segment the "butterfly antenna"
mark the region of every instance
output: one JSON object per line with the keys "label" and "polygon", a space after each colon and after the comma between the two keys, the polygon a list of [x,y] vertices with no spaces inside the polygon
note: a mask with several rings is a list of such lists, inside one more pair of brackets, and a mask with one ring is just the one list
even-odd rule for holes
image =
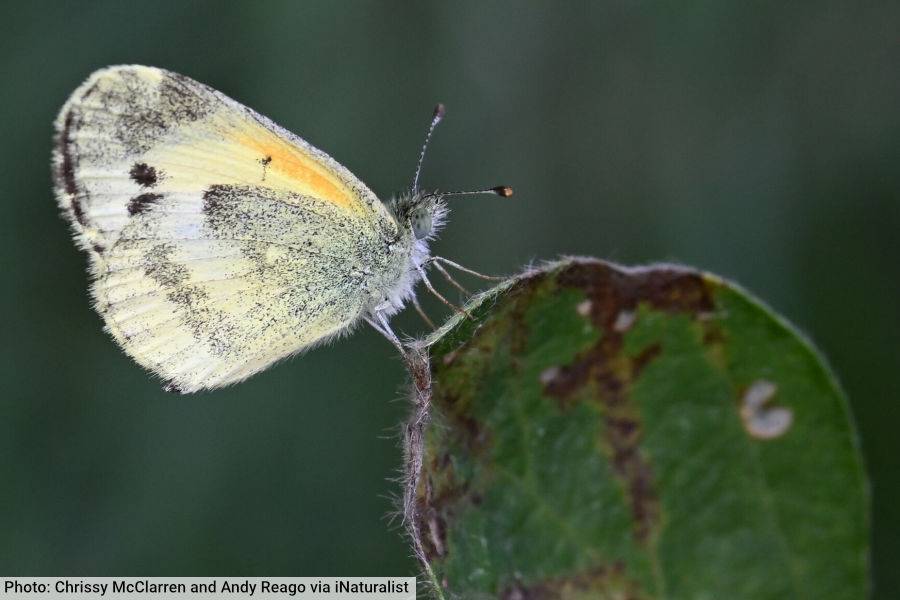
{"label": "butterfly antenna", "polygon": [[497,186],[480,190],[459,191],[441,192],[439,196],[460,196],[467,195],[490,194],[497,195],[503,197],[510,197],[513,195],[513,191],[512,187],[503,185],[505,186]]}
{"label": "butterfly antenna", "polygon": [[436,127],[441,121],[445,114],[445,107],[442,103],[438,103],[434,109],[433,116],[425,137],[418,160],[414,177],[410,191],[414,194],[418,191],[418,183],[420,174],[427,148],[433,133]]}
{"label": "butterfly antenna", "polygon": [[455,191],[443,192],[435,191],[423,196],[423,199],[433,197],[438,197],[474,195],[488,194],[497,195],[503,197],[510,197],[513,195],[513,191],[512,187],[503,185],[479,190],[473,190]]}

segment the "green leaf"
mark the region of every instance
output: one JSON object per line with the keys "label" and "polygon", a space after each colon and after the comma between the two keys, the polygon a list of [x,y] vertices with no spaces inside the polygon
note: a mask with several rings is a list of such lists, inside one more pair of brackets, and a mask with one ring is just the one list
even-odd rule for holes
{"label": "green leaf", "polygon": [[629,270],[596,260],[573,259],[530,272],[474,299],[467,308],[472,318],[453,318],[427,341],[428,351],[412,361],[419,408],[407,428],[408,482],[405,512],[417,551],[441,598],[828,599],[865,598],[867,590],[868,532],[866,487],[859,451],[845,399],[831,372],[806,340],[747,293],[713,276],[668,265]]}

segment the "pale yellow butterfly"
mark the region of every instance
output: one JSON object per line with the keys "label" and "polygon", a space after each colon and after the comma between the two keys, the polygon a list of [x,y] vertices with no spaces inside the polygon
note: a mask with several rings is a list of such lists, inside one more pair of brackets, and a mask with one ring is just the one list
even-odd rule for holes
{"label": "pale yellow butterfly", "polygon": [[[421,278],[431,291],[424,267],[436,259],[430,256],[428,244],[446,216],[445,194],[417,189],[424,145],[411,189],[384,203],[347,169],[320,150],[216,90],[178,74],[146,66],[114,66],[97,71],[68,98],[57,119],[53,166],[57,198],[73,229],[76,243],[89,254],[94,304],[113,337],[130,356],[165,380],[167,388],[186,393],[236,383],[281,359],[346,331],[364,319],[402,350],[401,346],[387,319],[414,298],[414,286]],[[431,122],[425,144],[444,113],[439,106]],[[511,189],[503,186],[471,193],[511,194]]]}

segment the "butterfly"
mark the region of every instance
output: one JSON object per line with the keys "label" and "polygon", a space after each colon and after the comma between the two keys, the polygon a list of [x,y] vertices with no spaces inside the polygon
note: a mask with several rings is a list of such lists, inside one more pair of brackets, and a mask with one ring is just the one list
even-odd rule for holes
{"label": "butterfly", "polygon": [[[163,379],[167,390],[187,393],[222,387],[242,380],[295,353],[352,330],[359,322],[367,322],[403,351],[388,319],[411,301],[418,307],[414,289],[419,280],[442,298],[427,279],[428,265],[462,266],[430,254],[429,245],[448,214],[445,199],[450,193],[420,191],[418,181],[428,141],[445,112],[439,104],[430,123],[411,187],[384,203],[348,170],[325,153],[226,95],[183,75],[147,66],[114,66],[95,71],[67,100],[56,121],[52,163],[56,195],[78,246],[88,253],[93,303],[113,338],[134,360]],[[481,193],[511,196],[510,187],[502,186],[458,194]]]}

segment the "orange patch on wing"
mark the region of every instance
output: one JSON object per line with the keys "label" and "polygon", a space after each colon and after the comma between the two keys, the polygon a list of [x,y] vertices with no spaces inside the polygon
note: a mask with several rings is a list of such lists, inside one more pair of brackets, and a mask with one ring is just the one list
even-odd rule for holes
{"label": "orange patch on wing", "polygon": [[235,141],[258,152],[270,174],[276,171],[296,183],[295,190],[330,202],[349,210],[355,210],[359,201],[345,185],[323,165],[296,146],[264,129],[259,130],[242,136]]}

